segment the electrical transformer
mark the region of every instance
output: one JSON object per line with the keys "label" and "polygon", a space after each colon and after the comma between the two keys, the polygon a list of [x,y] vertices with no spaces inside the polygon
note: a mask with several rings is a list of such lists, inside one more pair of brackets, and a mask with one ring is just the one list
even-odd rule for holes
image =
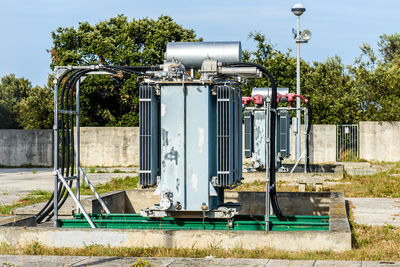
{"label": "electrical transformer", "polygon": [[[244,131],[245,141],[245,152],[244,154],[246,158],[252,158],[253,168],[265,168],[267,159],[268,159],[266,144],[266,139],[268,128],[268,124],[270,120],[268,114],[268,109],[264,107],[266,102],[270,101],[271,95],[271,88],[253,88],[251,97],[243,97],[243,103],[245,107],[244,115],[245,133]],[[290,118],[288,110],[283,110],[279,108],[277,109],[276,132],[276,168],[279,169],[282,159],[290,157],[290,144],[289,140],[290,132]],[[283,95],[288,94],[288,88],[278,88],[278,94]],[[247,106],[249,101],[254,101],[254,106]]]}
{"label": "electrical transformer", "polygon": [[[160,204],[142,210],[141,215],[151,217],[187,217],[206,216],[212,218],[231,218],[240,210],[240,203],[224,203],[224,189],[238,186],[242,179],[242,118],[241,87],[246,78],[257,77],[261,75],[256,68],[224,67],[223,63],[227,61],[241,61],[241,42],[229,42],[213,43],[201,42],[199,43],[172,43],[167,45],[166,58],[163,69],[152,73],[154,78],[141,80],[139,109],[140,117],[140,157],[139,176],[141,186],[156,186],[156,194],[160,195]],[[193,76],[197,69],[197,78]]]}

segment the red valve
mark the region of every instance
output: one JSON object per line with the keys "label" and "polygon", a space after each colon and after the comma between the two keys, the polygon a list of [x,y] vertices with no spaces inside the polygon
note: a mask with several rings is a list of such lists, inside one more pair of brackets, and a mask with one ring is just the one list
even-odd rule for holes
{"label": "red valve", "polygon": [[279,102],[281,98],[287,98],[288,101],[291,108],[293,106],[293,102],[297,97],[302,99],[303,100],[307,103],[308,101],[309,100],[304,97],[305,96],[294,94],[296,93],[289,93],[285,95],[282,95],[278,94],[277,99],[278,103]]}
{"label": "red valve", "polygon": [[254,104],[259,105],[263,105],[264,101],[264,99],[262,95],[254,95],[253,98]]}
{"label": "red valve", "polygon": [[281,98],[284,97],[284,96],[278,93],[277,94],[277,102],[279,103]]}
{"label": "red valve", "polygon": [[252,98],[250,97],[242,97],[242,104],[244,105],[248,105],[248,103],[252,101]]}

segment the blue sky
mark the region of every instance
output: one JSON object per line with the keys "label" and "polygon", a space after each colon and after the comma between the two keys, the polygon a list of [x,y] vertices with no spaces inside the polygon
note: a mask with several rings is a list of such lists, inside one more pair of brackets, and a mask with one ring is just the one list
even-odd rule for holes
{"label": "blue sky", "polygon": [[301,2],[307,8],[301,19],[301,28],[312,30],[313,38],[308,44],[302,45],[301,57],[309,62],[322,61],[331,56],[339,55],[345,64],[351,64],[360,53],[359,46],[365,41],[375,47],[380,35],[400,32],[400,23],[399,14],[400,0],[365,1],[357,0],[353,1],[345,0],[328,1],[318,0],[291,1],[277,0],[219,0],[187,1],[167,0],[161,1],[85,0],[56,1],[52,0],[0,0],[0,76],[13,72],[19,77],[24,77],[32,81],[32,85],[42,85],[46,83],[49,71],[50,57],[46,50],[52,46],[51,32],[60,27],[77,26],[78,22],[85,21],[95,23],[123,13],[130,18],[157,17],[162,14],[169,15],[179,24],[187,28],[192,28],[207,41],[242,41],[242,48],[254,49],[255,43],[248,39],[248,32],[259,31],[265,34],[280,50],[295,49],[295,45],[291,31],[296,25],[296,20],[290,9],[297,2]]}

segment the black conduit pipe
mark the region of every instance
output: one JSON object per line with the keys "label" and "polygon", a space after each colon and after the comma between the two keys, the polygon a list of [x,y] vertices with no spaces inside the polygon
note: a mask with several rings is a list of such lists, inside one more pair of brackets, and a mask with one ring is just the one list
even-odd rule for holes
{"label": "black conduit pipe", "polygon": [[309,172],[311,171],[310,164],[310,148],[309,144],[310,140],[310,134],[312,126],[312,120],[313,118],[312,113],[312,109],[309,101],[306,101],[308,112],[308,125],[306,135],[306,145],[307,149],[306,158],[307,172]]}
{"label": "black conduit pipe", "polygon": [[[87,69],[69,70],[63,73],[58,80],[58,84],[61,84],[65,78],[65,82],[63,84],[60,99],[60,108],[67,110],[67,109],[72,110],[74,101],[73,96],[73,92],[75,91],[76,83],[81,77],[92,71],[105,71],[115,75],[119,71],[126,72],[132,74],[144,74],[145,71],[150,70],[158,70],[161,68],[159,64],[154,66],[130,66],[126,67],[116,66],[101,66],[97,69]],[[64,176],[74,175],[74,168],[75,164],[74,159],[74,135],[73,131],[74,121],[74,114],[60,114],[60,126],[57,135],[59,139],[61,136],[61,157],[59,161],[61,166],[61,174]],[[50,198],[43,208],[38,213],[36,216],[36,222],[40,223],[47,217],[46,221],[50,221],[54,214],[54,191]],[[65,202],[69,194],[63,184],[61,182],[58,187],[58,197],[59,201],[58,208],[60,209]],[[71,187],[73,183],[72,180],[67,183]],[[69,119],[68,116],[72,116]]]}
{"label": "black conduit pipe", "polygon": [[259,64],[248,62],[235,62],[231,63],[223,63],[223,66],[237,67],[241,67],[245,66],[250,67],[256,67],[264,74],[268,77],[271,83],[272,92],[271,97],[271,113],[270,111],[271,119],[271,125],[270,146],[270,167],[269,171],[270,175],[270,197],[271,203],[274,213],[280,221],[286,221],[287,219],[282,213],[279,206],[277,198],[276,189],[276,180],[275,157],[275,153],[272,152],[275,151],[275,140],[276,124],[277,92],[277,87],[275,83],[274,79],[271,73],[263,66]]}

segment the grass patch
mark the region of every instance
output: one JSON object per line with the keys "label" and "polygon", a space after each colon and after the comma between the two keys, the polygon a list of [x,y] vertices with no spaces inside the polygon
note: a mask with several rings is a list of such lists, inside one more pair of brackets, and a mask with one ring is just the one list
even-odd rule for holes
{"label": "grass patch", "polygon": [[367,226],[352,224],[353,230],[353,249],[345,252],[321,251],[312,252],[306,251],[294,252],[263,248],[251,250],[240,248],[240,247],[228,250],[222,248],[217,245],[212,245],[205,249],[194,249],[196,248],[184,249],[155,247],[147,248],[136,248],[132,247],[114,248],[107,246],[93,244],[80,249],[66,248],[51,248],[37,242],[25,246],[15,247],[4,243],[0,244],[0,254],[25,255],[64,255],[87,256],[107,256],[130,257],[184,257],[203,258],[211,255],[218,258],[261,258],[278,259],[301,260],[341,260],[386,261],[394,261],[400,259],[400,228],[393,227],[389,225],[385,226]]}
{"label": "grass patch", "polygon": [[12,210],[20,207],[34,204],[46,201],[50,198],[52,193],[48,191],[39,190],[35,190],[31,192],[26,196],[22,198],[10,205],[0,205],[0,214],[3,215],[10,215]]}
{"label": "grass patch", "polygon": [[[400,198],[400,177],[396,176],[391,176],[391,174],[400,174],[400,163],[392,163],[393,167],[386,171],[381,171],[373,175],[356,175],[352,176],[346,173],[345,174],[343,179],[332,182],[337,182],[336,184],[324,185],[323,191],[340,192],[344,192],[345,197],[365,197],[388,198]],[[265,191],[265,182],[257,181],[253,181],[255,182],[243,184],[234,189],[236,191]],[[277,191],[292,192],[298,191],[298,186],[294,185],[290,185],[283,181],[277,181]]]}
{"label": "grass patch", "polygon": [[357,175],[351,176],[346,173],[345,177],[340,181],[348,183],[344,184],[339,184],[333,185],[329,187],[330,191],[343,191],[346,197],[383,197],[396,198],[400,197],[400,178],[395,176],[391,176],[389,175],[398,172],[397,167],[391,169],[388,171],[379,172],[373,175]]}
{"label": "grass patch", "polygon": [[40,165],[24,164],[16,166],[4,165],[0,164],[0,168],[50,168],[53,166]]}
{"label": "grass patch", "polygon": [[[13,209],[34,204],[38,203],[45,202],[50,199],[52,192],[41,190],[34,190],[26,196],[22,198],[10,205],[0,205],[0,215],[10,215]],[[133,189],[137,188],[139,179],[138,176],[128,176],[124,178],[115,178],[108,182],[103,184],[99,184],[95,185],[96,191],[100,194],[112,191],[118,190],[122,190]],[[82,184],[80,188],[82,195],[92,195],[93,193],[90,188],[87,184]],[[76,193],[76,189],[75,187],[71,189]]]}
{"label": "grass patch", "polygon": [[[111,172],[114,173],[128,173],[128,171],[124,171],[119,169],[115,169]],[[136,172],[134,171],[129,171],[132,172]]]}
{"label": "grass patch", "polygon": [[[138,176],[127,176],[124,178],[114,178],[110,181],[106,183],[100,184],[95,185],[96,191],[100,194],[112,191],[118,190],[122,190],[133,189],[137,188],[139,180]],[[91,195],[93,194],[90,188],[86,183],[85,185],[81,185],[80,189],[82,195]],[[76,192],[76,188],[73,188],[74,192]]]}

